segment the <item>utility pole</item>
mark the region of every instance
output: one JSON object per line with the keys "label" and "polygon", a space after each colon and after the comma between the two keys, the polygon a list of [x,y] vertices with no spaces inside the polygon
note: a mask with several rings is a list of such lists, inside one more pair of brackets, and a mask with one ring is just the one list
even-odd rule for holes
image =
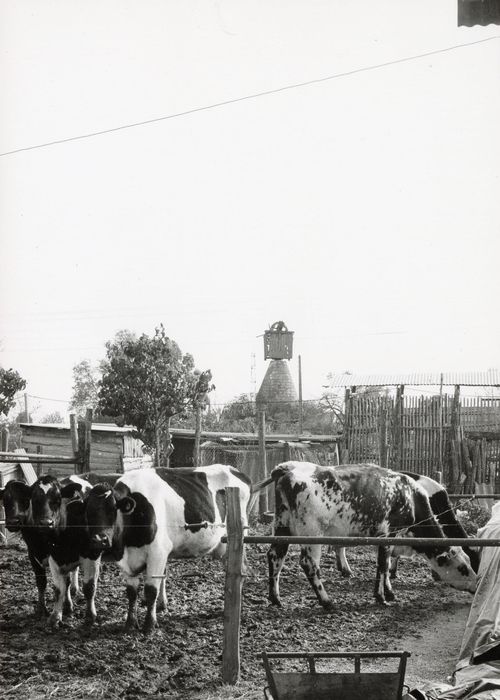
{"label": "utility pole", "polygon": [[298,377],[299,399],[299,435],[302,435],[303,431],[303,413],[302,390],[302,374],[301,359],[301,355],[298,355]]}
{"label": "utility pole", "polygon": [[29,423],[31,422],[30,419],[29,411],[28,394],[26,391],[24,394],[24,407],[26,419],[26,422]]}

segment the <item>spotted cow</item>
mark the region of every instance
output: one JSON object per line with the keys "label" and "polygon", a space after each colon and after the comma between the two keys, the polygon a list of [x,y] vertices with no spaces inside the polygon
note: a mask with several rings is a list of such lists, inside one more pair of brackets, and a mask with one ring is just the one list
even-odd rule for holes
{"label": "spotted cow", "polygon": [[219,557],[224,555],[226,547],[220,540],[226,531],[225,527],[226,511],[225,488],[235,486],[240,488],[240,502],[243,525],[247,525],[247,510],[250,494],[250,483],[247,477],[231,467],[224,465],[212,465],[190,469],[150,469],[130,471],[121,477],[112,489],[105,490],[96,486],[89,495],[86,506],[89,535],[95,547],[110,550],[125,575],[128,602],[127,629],[137,628],[137,595],[141,572],[145,575],[144,591],[147,609],[143,629],[147,634],[157,625],[156,606],[160,583],[164,578],[168,558],[190,558],[208,555]]}
{"label": "spotted cow", "polygon": [[[428,476],[410,472],[402,471],[401,473],[413,479],[425,491],[429,498],[429,502],[432,511],[441,526],[446,537],[455,538],[468,538],[467,534],[457,517],[444,486]],[[412,557],[418,555],[413,548],[391,547],[390,577],[394,579],[397,575],[398,561],[400,557]],[[349,565],[344,548],[336,548],[335,552],[336,556],[337,569],[346,577],[352,576],[352,571]],[[477,573],[479,567],[480,557],[479,550],[471,547],[462,547],[463,551],[469,558],[472,569]],[[440,580],[439,573],[433,570],[432,574],[435,579]]]}
{"label": "spotted cow", "polygon": [[[372,465],[349,465],[337,467],[325,467],[303,462],[288,462],[275,467],[270,476],[275,486],[275,511],[274,534],[288,536],[383,536],[402,534],[412,537],[444,537],[443,530],[433,515],[426,492],[410,477]],[[444,541],[442,546],[412,546],[427,558],[432,569],[438,572],[441,578],[455,588],[475,592],[476,576],[461,548],[447,546]],[[327,608],[333,607],[320,578],[321,545],[302,545],[300,563],[321,605]],[[269,575],[269,596],[271,603],[280,606],[279,576],[288,548],[288,544],[273,544],[268,553]],[[375,598],[381,605],[394,600],[388,569],[389,562],[388,547],[378,547]],[[265,481],[258,485],[263,488]]]}

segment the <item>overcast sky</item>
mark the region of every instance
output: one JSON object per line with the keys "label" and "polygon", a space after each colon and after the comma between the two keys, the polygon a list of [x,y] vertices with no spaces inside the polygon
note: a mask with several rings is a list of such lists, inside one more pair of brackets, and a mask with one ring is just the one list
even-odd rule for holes
{"label": "overcast sky", "polygon": [[0,157],[1,302],[0,364],[17,369],[28,381],[29,394],[66,400],[71,396],[73,365],[85,358],[102,359],[106,342],[121,328],[152,334],[159,322],[201,369],[212,368],[218,402],[251,390],[251,355],[255,352],[257,389],[265,371],[262,332],[281,318],[295,334],[294,377],[297,353],[302,355],[305,398],[319,397],[328,372],[392,372],[482,370],[500,366],[500,273],[500,45],[499,26],[456,28],[456,0],[299,0],[193,0],[189,2],[113,0],[2,0],[0,6],[2,110],[0,120],[0,153],[144,121],[439,50],[446,51],[136,127]]}

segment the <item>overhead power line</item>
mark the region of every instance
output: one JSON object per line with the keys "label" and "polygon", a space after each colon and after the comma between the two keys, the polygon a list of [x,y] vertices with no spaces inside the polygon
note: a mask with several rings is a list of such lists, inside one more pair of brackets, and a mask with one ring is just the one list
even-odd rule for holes
{"label": "overhead power line", "polygon": [[102,130],[28,146],[0,153],[0,157],[17,154],[23,152],[94,137],[137,127],[186,116],[196,113],[210,110],[245,101],[325,82],[387,67],[444,53],[498,39],[500,35],[448,47],[368,66],[363,67],[297,83],[286,85],[281,87],[230,99],[219,102],[137,122],[130,123]]}

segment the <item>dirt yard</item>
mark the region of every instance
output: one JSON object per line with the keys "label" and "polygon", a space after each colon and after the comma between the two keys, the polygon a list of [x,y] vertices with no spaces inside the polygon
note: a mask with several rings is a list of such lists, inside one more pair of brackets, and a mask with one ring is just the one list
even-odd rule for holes
{"label": "dirt yard", "polygon": [[386,608],[375,605],[372,593],[375,565],[374,552],[367,549],[350,550],[350,561],[356,577],[350,580],[342,579],[335,569],[334,556],[324,555],[323,572],[328,590],[338,604],[333,614],[320,609],[298,564],[298,551],[292,551],[282,573],[283,610],[274,609],[267,604],[266,545],[248,547],[250,567],[244,588],[241,637],[241,683],[235,687],[222,687],[220,679],[221,667],[224,573],[220,561],[172,561],[168,579],[169,610],[159,615],[159,628],[147,638],[140,633],[124,634],[126,603],[122,576],[115,564],[104,564],[96,603],[101,622],[91,630],[82,627],[84,604],[78,599],[74,617],[66,620],[64,627],[54,632],[33,617],[34,581],[23,544],[0,547],[0,577],[2,588],[0,604],[0,661],[1,675],[0,698],[30,699],[63,698],[185,698],[208,700],[235,698],[260,699],[266,682],[259,654],[264,650],[284,651],[385,650],[393,649],[411,651],[406,679],[412,687],[421,679],[445,680],[453,668],[472,597],[434,582],[425,564],[413,561],[401,562],[399,578],[395,583],[396,603]]}

